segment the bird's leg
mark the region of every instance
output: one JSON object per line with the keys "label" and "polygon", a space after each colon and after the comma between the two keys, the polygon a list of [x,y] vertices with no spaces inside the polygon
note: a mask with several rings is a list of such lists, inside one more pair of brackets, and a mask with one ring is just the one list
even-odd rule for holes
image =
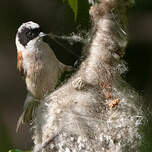
{"label": "bird's leg", "polygon": [[35,114],[35,110],[37,107],[40,101],[40,99],[37,99],[33,97],[30,93],[28,93],[26,98],[25,101],[23,109],[23,112],[19,118],[17,123],[16,132],[18,132],[20,126],[25,123],[26,124],[30,124],[32,121]]}

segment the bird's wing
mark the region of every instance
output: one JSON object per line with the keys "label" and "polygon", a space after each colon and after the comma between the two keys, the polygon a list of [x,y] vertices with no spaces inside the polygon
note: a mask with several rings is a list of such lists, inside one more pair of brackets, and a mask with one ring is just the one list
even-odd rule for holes
{"label": "bird's wing", "polygon": [[69,38],[60,36],[55,36],[57,35],[49,34],[51,35],[47,35],[43,37],[43,41],[45,42],[51,47],[55,54],[57,59],[61,62],[66,65],[70,65],[73,66],[76,61],[80,58],[82,51],[83,45],[84,45],[82,41],[75,41]]}
{"label": "bird's wing", "polygon": [[19,51],[17,53],[17,68],[19,72],[21,75],[21,76],[25,76],[24,70],[23,67],[23,60],[22,53],[23,52]]}
{"label": "bird's wing", "polygon": [[20,128],[21,124],[28,124],[28,125],[33,122],[33,121],[35,117],[35,112],[37,107],[39,103],[37,100],[38,99],[35,99],[30,96],[28,95],[30,94],[28,94],[24,104],[23,112],[20,116],[18,120],[16,128],[16,132],[18,132],[19,128]]}

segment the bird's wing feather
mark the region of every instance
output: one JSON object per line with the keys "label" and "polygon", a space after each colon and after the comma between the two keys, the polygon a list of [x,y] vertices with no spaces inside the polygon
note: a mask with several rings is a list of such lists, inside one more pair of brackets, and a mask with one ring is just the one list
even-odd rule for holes
{"label": "bird's wing feather", "polygon": [[28,94],[27,99],[25,100],[23,112],[19,118],[17,124],[16,128],[16,132],[18,132],[19,128],[20,128],[21,124],[28,124],[32,123],[35,117],[35,112],[37,107],[39,103],[36,99],[32,98],[33,99],[29,98],[28,99],[29,95]]}
{"label": "bird's wing feather", "polygon": [[18,51],[17,56],[17,68],[19,72],[21,75],[21,76],[25,76],[24,70],[23,67],[23,61],[22,52],[20,51]]}
{"label": "bird's wing feather", "polygon": [[51,34],[52,35],[47,35],[43,37],[43,41],[45,42],[51,47],[55,54],[57,59],[61,62],[66,65],[71,65],[72,67],[77,60],[78,60],[81,55],[83,44],[83,43],[79,41],[79,42],[74,41],[64,38],[66,37],[61,37]]}

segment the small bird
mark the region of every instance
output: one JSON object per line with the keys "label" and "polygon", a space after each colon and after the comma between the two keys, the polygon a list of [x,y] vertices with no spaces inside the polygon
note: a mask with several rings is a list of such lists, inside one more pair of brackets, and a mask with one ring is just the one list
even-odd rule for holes
{"label": "small bird", "polygon": [[[17,68],[21,75],[25,80],[28,93],[25,102],[23,112],[18,121],[17,127],[17,131],[21,123],[29,123],[32,121],[35,109],[41,99],[50,92],[52,92],[55,88],[57,84],[58,80],[61,76],[62,73],[66,71],[70,71],[73,69],[71,65],[77,60],[80,55],[77,53],[71,51],[71,49],[67,49],[67,51],[63,49],[66,49],[58,40],[54,39],[57,38],[52,35],[51,34],[52,38],[46,34],[42,33],[40,27],[37,23],[30,21],[29,22],[23,23],[18,29],[16,36],[17,58]],[[62,55],[63,51],[66,53],[66,61]],[[55,47],[57,43],[58,47]],[[47,42],[51,42],[50,44]],[[50,46],[51,43],[51,47]]]}

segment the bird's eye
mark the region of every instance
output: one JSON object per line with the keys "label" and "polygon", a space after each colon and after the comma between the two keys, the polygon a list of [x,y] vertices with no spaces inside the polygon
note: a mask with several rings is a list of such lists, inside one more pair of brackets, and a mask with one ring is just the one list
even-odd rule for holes
{"label": "bird's eye", "polygon": [[34,32],[33,34],[32,30],[29,30],[27,33],[28,36],[33,36]]}

